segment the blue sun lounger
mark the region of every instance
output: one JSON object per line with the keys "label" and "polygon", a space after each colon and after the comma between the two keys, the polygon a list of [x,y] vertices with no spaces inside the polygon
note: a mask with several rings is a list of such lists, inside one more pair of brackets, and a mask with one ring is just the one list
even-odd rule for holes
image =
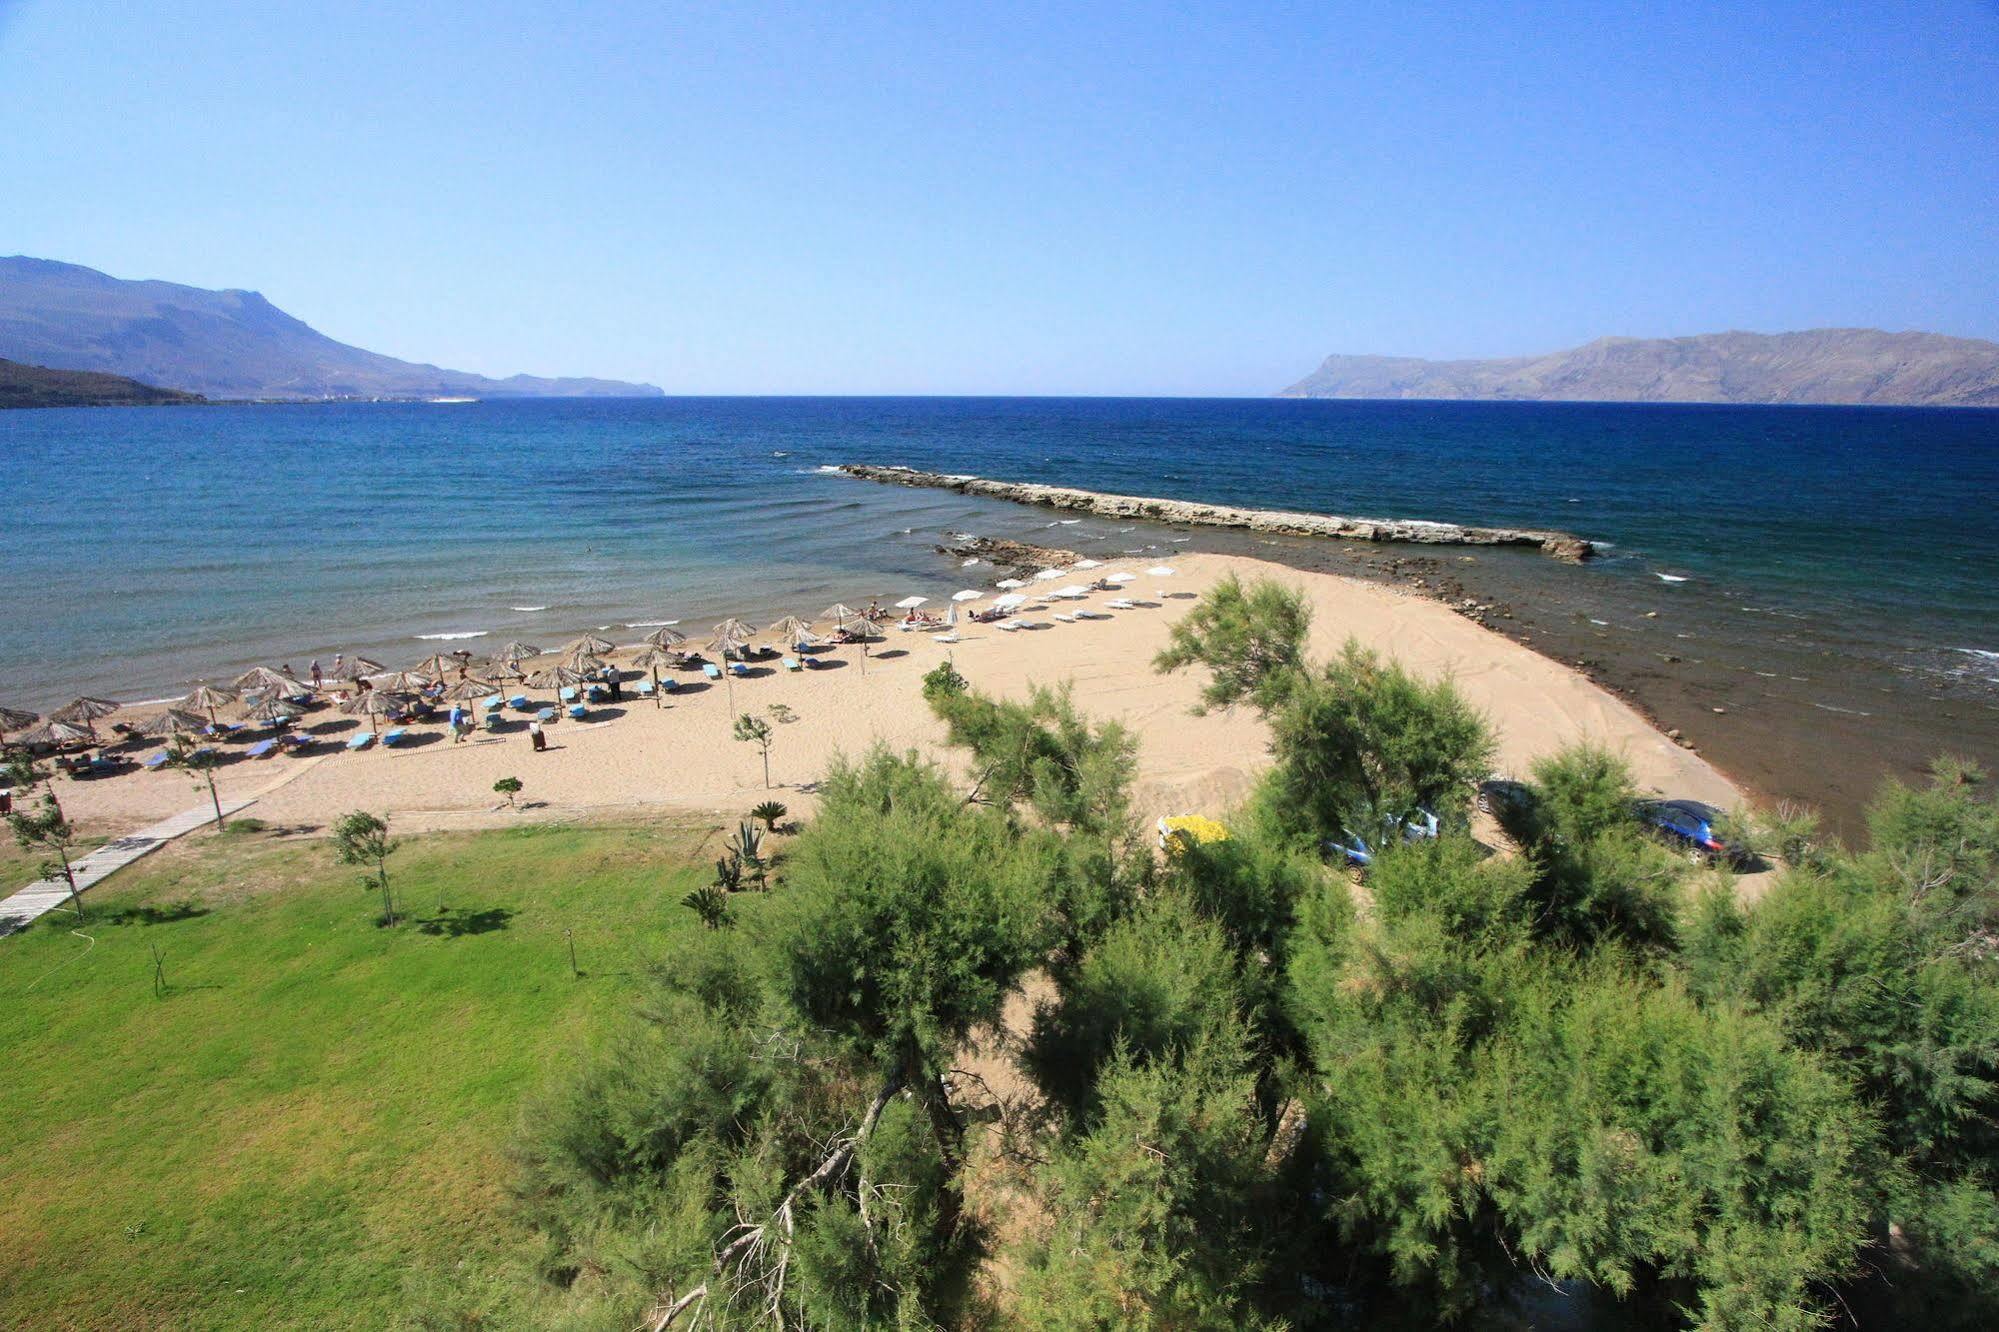
{"label": "blue sun lounger", "polygon": [[351,751],[358,751],[367,747],[374,742],[375,736],[373,732],[364,730],[351,737],[346,744],[346,748]]}
{"label": "blue sun lounger", "polygon": [[559,691],[559,698],[564,704],[573,703],[577,697],[577,690],[572,686],[562,686]]}
{"label": "blue sun lounger", "polygon": [[384,747],[396,745],[406,738],[406,730],[401,727],[395,727],[385,732],[380,739]]}
{"label": "blue sun lounger", "polygon": [[253,759],[264,759],[276,752],[279,747],[279,741],[273,738],[260,741],[252,745],[245,751],[247,756]]}
{"label": "blue sun lounger", "polygon": [[704,675],[711,680],[719,680],[723,678],[720,668],[712,663],[703,663],[702,668]]}
{"label": "blue sun lounger", "polygon": [[504,706],[506,700],[500,694],[493,694],[482,699],[479,706],[483,712],[491,714]]}
{"label": "blue sun lounger", "polygon": [[655,695],[655,688],[653,682],[649,679],[641,679],[634,685],[634,691],[637,696],[643,698],[649,698]]}
{"label": "blue sun lounger", "polygon": [[543,707],[536,714],[537,720],[546,723],[556,720],[558,711],[552,707]]}
{"label": "blue sun lounger", "polygon": [[572,720],[584,720],[587,715],[587,710],[584,704],[577,702],[568,705],[567,714]]}
{"label": "blue sun lounger", "polygon": [[169,754],[163,750],[150,755],[142,761],[142,766],[149,770],[157,771],[167,765]]}
{"label": "blue sun lounger", "polygon": [[533,710],[533,706],[529,698],[524,694],[518,694],[511,697],[508,701],[508,705],[516,710],[525,712]]}
{"label": "blue sun lounger", "polygon": [[609,697],[608,692],[601,686],[593,685],[588,688],[586,696],[588,701],[592,703],[603,703],[608,701]]}
{"label": "blue sun lounger", "polygon": [[797,672],[803,670],[799,658],[788,656],[783,659],[783,667],[788,671]]}
{"label": "blue sun lounger", "polygon": [[733,661],[729,663],[729,669],[731,673],[739,677],[745,677],[750,673],[746,662],[739,661]]}

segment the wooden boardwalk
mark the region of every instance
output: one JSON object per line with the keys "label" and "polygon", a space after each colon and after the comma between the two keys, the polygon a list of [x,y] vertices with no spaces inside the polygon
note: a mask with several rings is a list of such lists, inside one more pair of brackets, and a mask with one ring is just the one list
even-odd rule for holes
{"label": "wooden boardwalk", "polygon": [[[72,863],[79,894],[115,872],[172,840],[215,821],[214,805],[206,803],[134,833],[109,841]],[[60,876],[39,881],[0,901],[0,938],[14,933],[46,913],[69,903],[70,889]],[[253,798],[221,804],[225,818],[255,802]]]}

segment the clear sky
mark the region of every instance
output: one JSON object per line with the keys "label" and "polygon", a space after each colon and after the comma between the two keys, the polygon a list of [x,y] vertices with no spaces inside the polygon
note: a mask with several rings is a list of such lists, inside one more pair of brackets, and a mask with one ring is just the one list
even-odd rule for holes
{"label": "clear sky", "polygon": [[326,333],[377,351],[488,373],[596,374],[652,381],[674,392],[1265,394],[1334,351],[1456,356],[1546,351],[1596,337],[1865,324],[1999,338],[1999,6],[1988,0],[1891,3],[1360,5],[869,4],[136,3],[0,0],[0,251],[69,260],[125,276],[254,289]]}

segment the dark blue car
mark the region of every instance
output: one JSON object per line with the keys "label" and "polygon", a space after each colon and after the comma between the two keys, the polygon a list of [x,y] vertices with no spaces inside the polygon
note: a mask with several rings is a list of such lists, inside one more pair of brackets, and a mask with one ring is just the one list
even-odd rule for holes
{"label": "dark blue car", "polygon": [[1725,838],[1718,830],[1724,817],[1723,812],[1701,801],[1683,800],[1649,800],[1637,802],[1634,812],[1657,836],[1683,850],[1697,863],[1707,864],[1723,859],[1733,865],[1745,865],[1751,858],[1747,848]]}

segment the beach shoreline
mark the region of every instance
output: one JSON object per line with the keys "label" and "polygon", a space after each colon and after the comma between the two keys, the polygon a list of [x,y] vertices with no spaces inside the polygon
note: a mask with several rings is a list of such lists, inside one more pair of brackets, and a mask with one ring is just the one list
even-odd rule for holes
{"label": "beach shoreline", "polygon": [[[753,665],[750,678],[718,681],[680,673],[681,686],[657,705],[626,688],[621,702],[591,709],[591,720],[553,722],[546,754],[531,751],[522,714],[509,711],[505,730],[453,744],[441,719],[411,727],[412,744],[350,753],[340,747],[360,723],[325,707],[302,720],[321,746],[315,755],[249,760],[231,743],[215,776],[223,800],[257,797],[247,814],[277,828],[314,832],[354,808],[383,813],[402,831],[505,825],[523,819],[601,818],[669,809],[738,816],[768,797],[809,814],[816,783],[837,754],[858,755],[876,742],[960,765],[920,695],[921,676],[948,658],[975,688],[1021,698],[1036,684],[1067,685],[1086,716],[1127,724],[1140,740],[1137,806],[1145,820],[1168,813],[1223,813],[1245,796],[1267,760],[1267,731],[1247,709],[1194,716],[1201,673],[1157,674],[1150,660],[1197,595],[1226,574],[1273,577],[1303,590],[1315,612],[1310,653],[1324,659],[1350,636],[1428,677],[1449,676],[1493,722],[1499,745],[1496,771],[1523,776],[1533,761],[1577,740],[1595,741],[1626,757],[1645,790],[1739,807],[1751,794],[1707,760],[1661,735],[1630,705],[1576,671],[1417,594],[1366,579],[1303,571],[1241,556],[1194,553],[1174,557],[1174,574],[1150,578],[1142,561],[1107,562],[1093,574],[1131,567],[1130,610],[1110,610],[1111,591],[1023,614],[1044,627],[1006,633],[984,624],[961,624],[958,643],[891,628],[865,658],[852,646],[817,653],[822,665],[792,673],[773,659]],[[65,808],[85,830],[114,834],[207,801],[185,773],[130,771],[115,776],[59,782]],[[732,739],[732,721],[744,712],[772,721],[772,787],[764,788],[757,748]],[[492,786],[509,775],[523,780],[525,813],[510,808]],[[1055,622],[1078,605],[1103,618]]]}

